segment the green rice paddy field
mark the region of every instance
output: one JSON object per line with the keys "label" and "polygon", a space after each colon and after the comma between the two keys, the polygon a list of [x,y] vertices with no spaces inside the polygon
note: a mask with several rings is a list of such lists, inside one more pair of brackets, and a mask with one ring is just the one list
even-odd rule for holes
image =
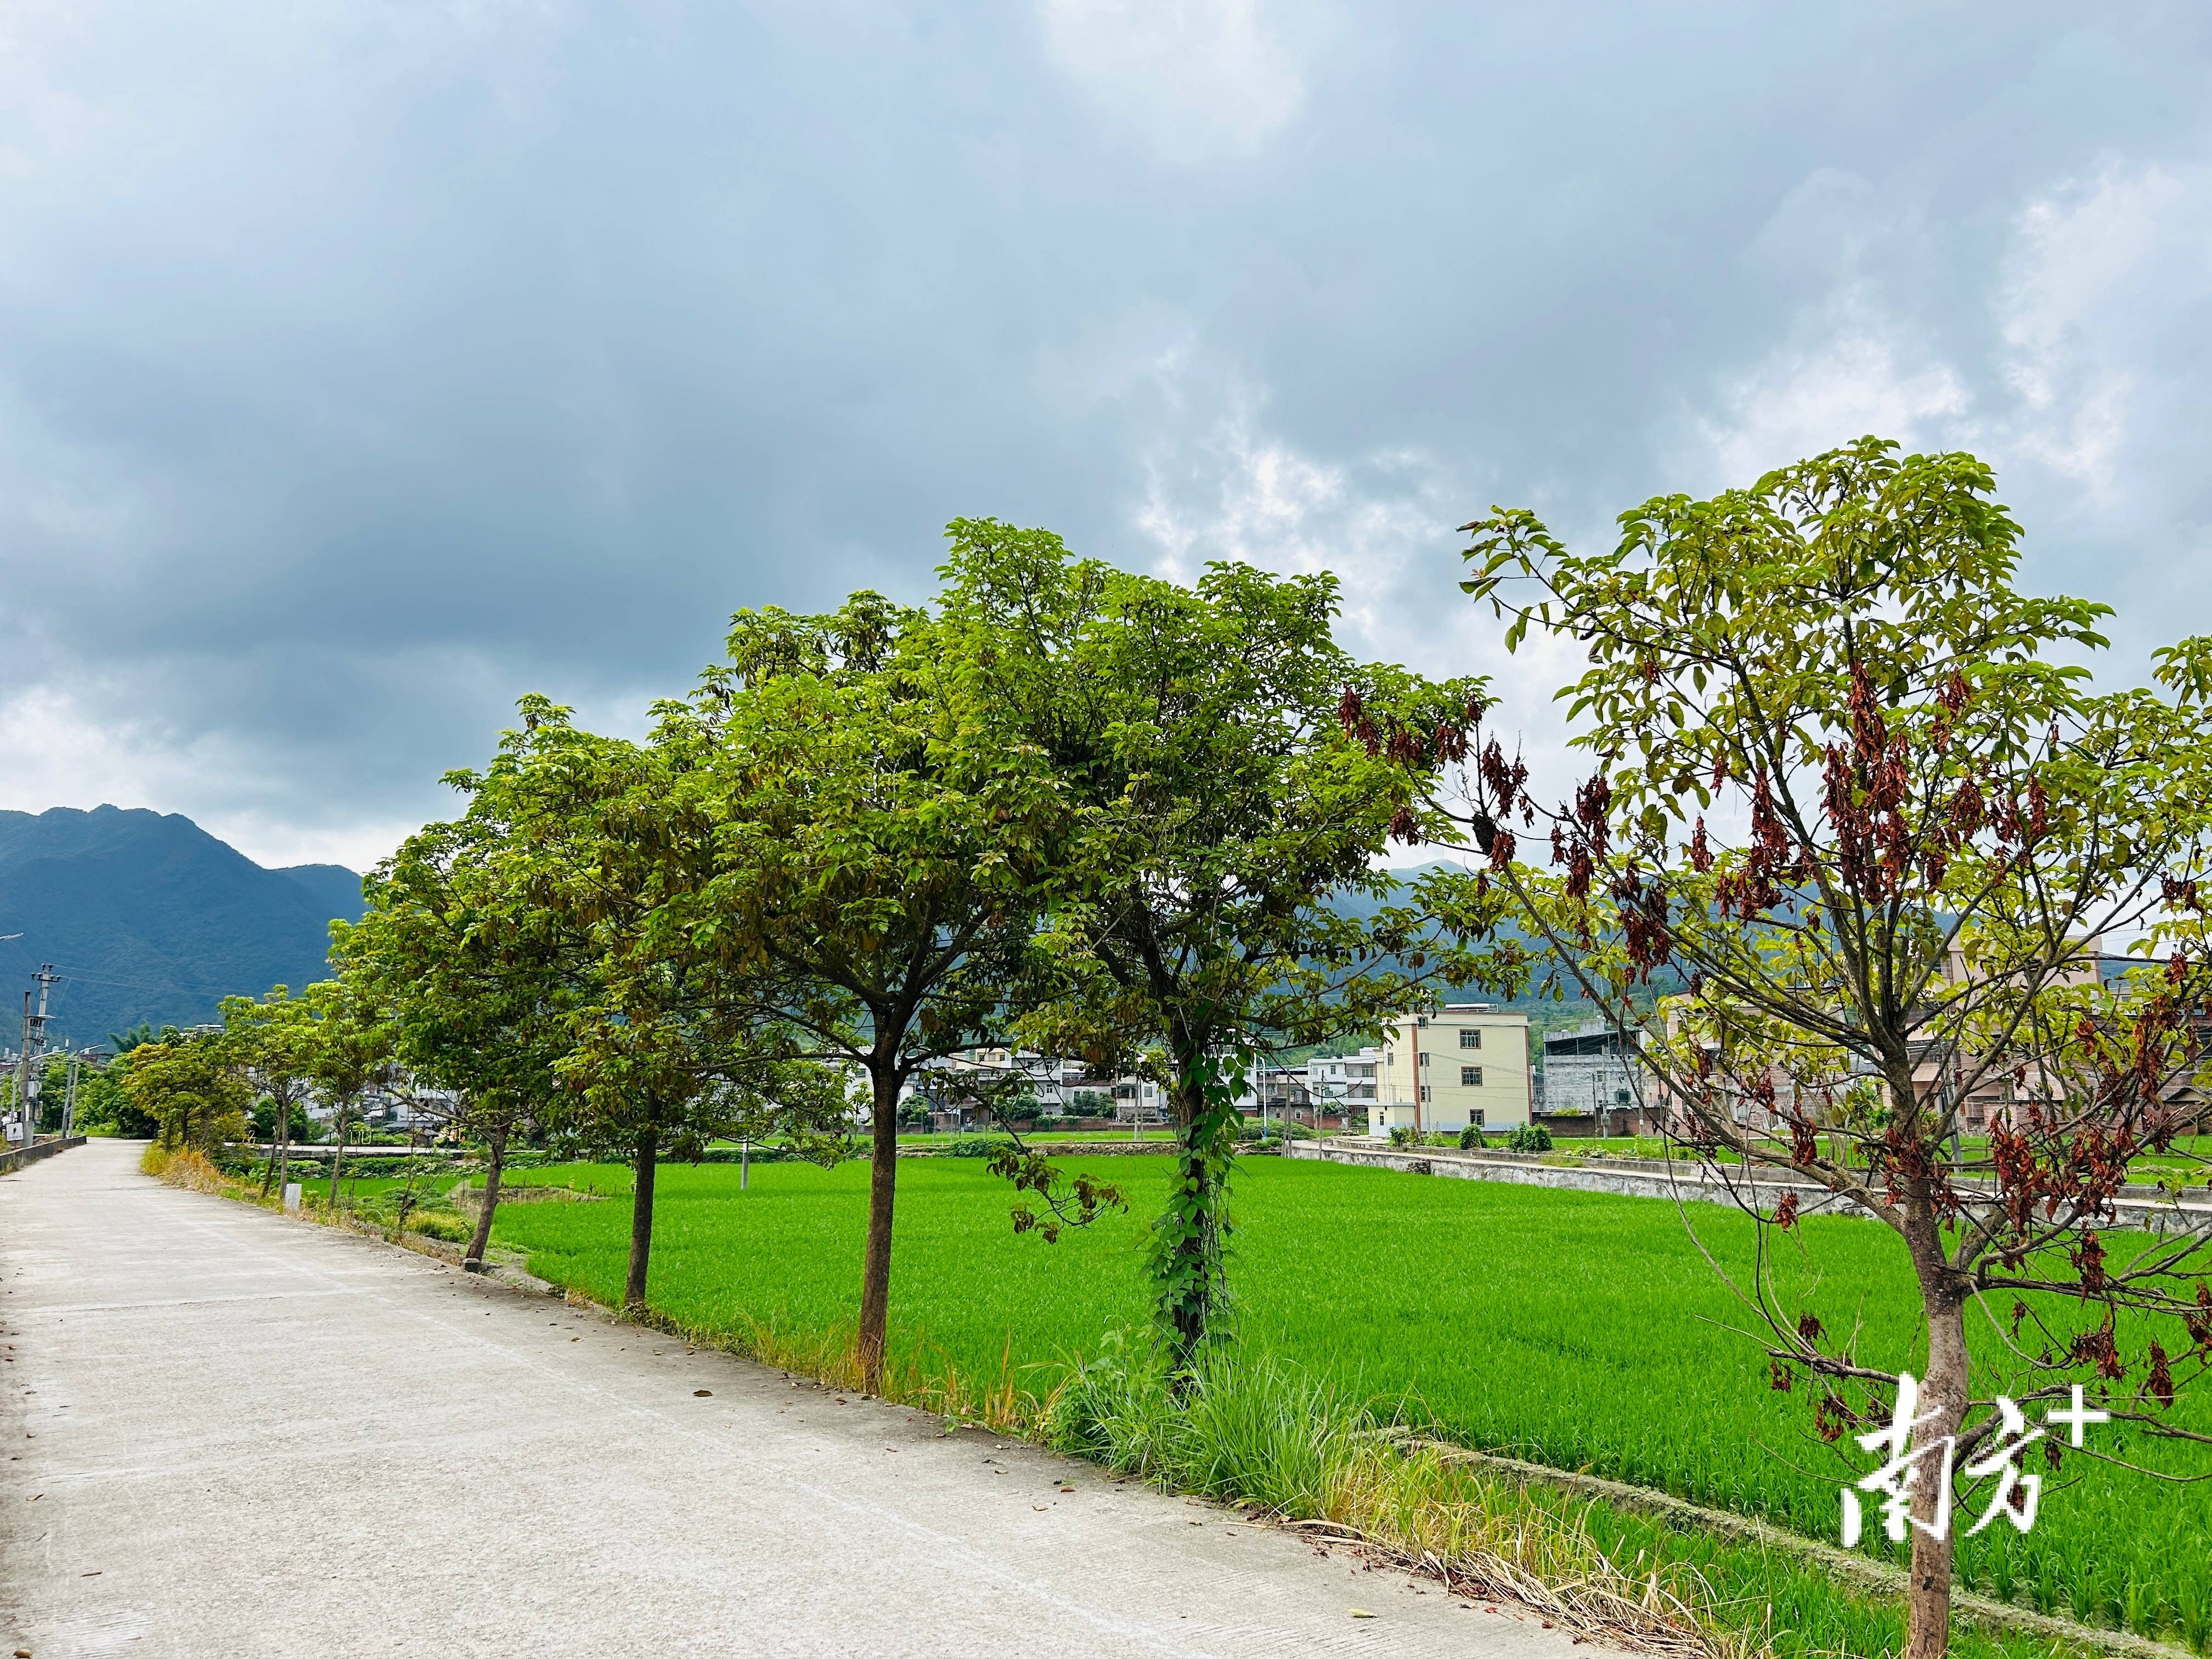
{"label": "green rice paddy field", "polygon": [[[1692,1243],[1672,1203],[1260,1158],[1239,1168],[1231,1271],[1238,1335],[1462,1443],[1640,1483],[1833,1540],[1844,1463],[1812,1432],[1808,1395],[1772,1392],[1744,1311]],[[1167,1176],[1165,1158],[1120,1157],[1091,1166],[1130,1190],[1131,1211],[1051,1244],[1010,1231],[1008,1188],[973,1160],[912,1160],[902,1165],[892,1303],[893,1346],[930,1370],[993,1383],[1010,1362],[1021,1385],[1042,1395],[1113,1325],[1143,1322],[1142,1246]],[[793,1163],[757,1166],[744,1193],[734,1167],[663,1167],[650,1302],[685,1327],[741,1333],[762,1322],[790,1337],[849,1329],[858,1288],[867,1168],[857,1161],[828,1170]],[[2212,1645],[2212,1483],[2177,1486],[2072,1455],[2046,1486],[2035,1531],[2023,1539],[2003,1522],[1962,1545],[1962,1572],[1976,1589],[2082,1619]],[[1868,1221],[1813,1219],[1777,1265],[1779,1278],[1812,1285],[1814,1305],[1830,1330],[1863,1328],[1862,1357],[1890,1368],[1914,1364],[1915,1297],[1894,1237]],[[502,1207],[495,1237],[528,1251],[532,1272],[612,1302],[622,1282],[629,1214],[621,1203],[538,1203]],[[2212,1453],[2135,1439],[2109,1425],[2091,1430],[2091,1445],[2179,1473],[2212,1472]],[[1693,1205],[1699,1235],[1725,1266],[1747,1267],[1753,1229],[1731,1210]],[[626,1169],[572,1165],[519,1177],[624,1195]],[[2192,1427],[2212,1428],[2212,1401],[2178,1408]]]}

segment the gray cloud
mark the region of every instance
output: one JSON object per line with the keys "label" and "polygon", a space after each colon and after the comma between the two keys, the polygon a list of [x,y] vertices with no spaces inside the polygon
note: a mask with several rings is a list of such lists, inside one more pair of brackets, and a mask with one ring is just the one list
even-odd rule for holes
{"label": "gray cloud", "polygon": [[2203,625],[2212,144],[2203,108],[2209,24],[2185,8],[1910,7],[1787,15],[1755,5],[1503,10],[1252,0],[1045,0],[1032,8],[499,5],[17,9],[0,65],[0,761],[10,806],[114,800],[188,811],[263,856],[369,858],[442,802],[436,775],[482,758],[514,694],[542,688],[617,726],[696,672],[738,605],[826,603],[857,584],[923,595],[945,519],[980,513],[1054,525],[1090,553],[1171,569],[1222,555],[1341,571],[1360,647],[1431,668],[1491,668],[1538,750],[1558,740],[1544,697],[1558,664],[1502,661],[1490,626],[1458,601],[1451,526],[1494,501],[1528,502],[1583,537],[1650,492],[1713,488],[1869,428],[1986,453],[2032,531],[2034,579],[2122,604],[2124,654]]}

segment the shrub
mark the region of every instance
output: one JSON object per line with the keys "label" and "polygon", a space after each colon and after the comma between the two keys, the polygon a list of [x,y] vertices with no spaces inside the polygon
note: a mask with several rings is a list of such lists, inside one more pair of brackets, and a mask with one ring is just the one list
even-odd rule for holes
{"label": "shrub", "polygon": [[975,1134],[959,1137],[951,1145],[942,1149],[938,1155],[957,1158],[988,1158],[1002,1147],[1009,1147],[1013,1144],[1011,1138],[1003,1135]]}
{"label": "shrub", "polygon": [[[263,1097],[255,1103],[248,1116],[248,1127],[252,1139],[267,1143],[274,1139],[276,1127],[276,1109],[270,1100]],[[317,1127],[301,1103],[294,1103],[290,1108],[289,1139],[295,1144],[311,1144],[316,1138]]]}
{"label": "shrub", "polygon": [[1510,1150],[1522,1152],[1541,1152],[1552,1151],[1553,1145],[1553,1137],[1545,1127],[1536,1124],[1529,1124],[1516,1128],[1508,1138],[1507,1146]]}
{"label": "shrub", "polygon": [[406,1231],[450,1243],[465,1243],[473,1236],[470,1223],[457,1212],[416,1211],[410,1215],[406,1223]]}
{"label": "shrub", "polygon": [[1458,1147],[1463,1151],[1487,1148],[1487,1142],[1480,1126],[1470,1124],[1460,1132],[1457,1139]]}

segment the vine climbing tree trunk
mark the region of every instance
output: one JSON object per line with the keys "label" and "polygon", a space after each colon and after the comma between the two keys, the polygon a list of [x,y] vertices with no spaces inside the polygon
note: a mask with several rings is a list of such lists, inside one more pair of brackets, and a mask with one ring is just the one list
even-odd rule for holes
{"label": "vine climbing tree trunk", "polygon": [[1169,1344],[1178,1388],[1188,1376],[1221,1308],[1224,1285],[1224,1209],[1230,1155],[1234,1145],[1234,1090],[1217,1079],[1201,1047],[1178,1044],[1176,1082],[1173,1096],[1177,1141],[1175,1184],[1154,1240],[1153,1265],[1160,1322]]}

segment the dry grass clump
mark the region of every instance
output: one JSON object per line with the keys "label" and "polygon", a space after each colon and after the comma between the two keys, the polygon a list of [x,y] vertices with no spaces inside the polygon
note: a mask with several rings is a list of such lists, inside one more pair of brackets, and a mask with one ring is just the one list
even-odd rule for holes
{"label": "dry grass clump", "polygon": [[1307,1532],[1348,1536],[1406,1567],[1431,1573],[1452,1589],[1474,1596],[1511,1598],[1568,1629],[1648,1651],[1695,1659],[1744,1659],[1768,1651],[1762,1634],[1727,1629],[1719,1620],[1713,1589],[1695,1570],[1676,1561],[1662,1565],[1614,1559],[1591,1534],[1581,1509],[1547,1507],[1525,1488],[1442,1463],[1431,1450],[1402,1452],[1388,1441],[1372,1437],[1352,1450],[1338,1470],[1325,1516],[1291,1522]]}
{"label": "dry grass clump", "polygon": [[166,1149],[156,1144],[149,1147],[141,1160],[141,1171],[156,1177],[167,1184],[214,1195],[227,1195],[237,1183],[229,1181],[203,1152],[196,1148]]}

